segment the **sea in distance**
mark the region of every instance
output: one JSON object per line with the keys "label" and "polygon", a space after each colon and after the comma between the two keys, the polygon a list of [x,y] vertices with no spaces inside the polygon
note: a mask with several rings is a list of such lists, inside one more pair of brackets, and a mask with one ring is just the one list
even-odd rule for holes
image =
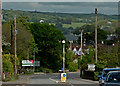
{"label": "sea in distance", "polygon": [[98,13],[102,14],[111,15],[118,15],[119,11],[118,13],[118,9],[119,7],[118,2],[3,2],[2,5],[2,9],[7,10],[12,10],[10,9],[15,10],[30,11],[46,12],[50,12],[63,13],[80,13],[85,14],[83,13],[87,14],[94,13],[95,8],[98,8]]}

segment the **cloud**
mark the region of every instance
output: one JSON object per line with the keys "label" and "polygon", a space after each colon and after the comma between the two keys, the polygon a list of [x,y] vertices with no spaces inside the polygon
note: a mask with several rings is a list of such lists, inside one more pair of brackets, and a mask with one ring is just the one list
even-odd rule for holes
{"label": "cloud", "polygon": [[119,0],[1,0],[4,2],[119,2]]}

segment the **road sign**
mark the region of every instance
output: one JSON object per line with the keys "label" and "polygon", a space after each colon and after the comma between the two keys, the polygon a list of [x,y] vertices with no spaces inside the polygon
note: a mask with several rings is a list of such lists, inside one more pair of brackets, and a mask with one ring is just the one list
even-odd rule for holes
{"label": "road sign", "polygon": [[22,60],[22,66],[35,66],[33,65],[38,66],[40,66],[40,61],[35,61],[35,65],[34,62],[34,60]]}
{"label": "road sign", "polygon": [[88,64],[88,70],[91,71],[95,71],[95,65],[93,64]]}
{"label": "road sign", "polygon": [[66,73],[61,73],[61,80],[62,82],[66,82]]}
{"label": "road sign", "polygon": [[34,60],[22,60],[22,66],[34,66]]}
{"label": "road sign", "polygon": [[40,61],[35,61],[35,66],[40,66]]}

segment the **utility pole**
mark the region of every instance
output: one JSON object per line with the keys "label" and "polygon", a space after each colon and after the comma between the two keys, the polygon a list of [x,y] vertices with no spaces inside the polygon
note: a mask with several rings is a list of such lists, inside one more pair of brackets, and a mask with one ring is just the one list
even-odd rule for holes
{"label": "utility pole", "polygon": [[97,62],[97,8],[95,8],[95,54],[96,64]]}
{"label": "utility pole", "polygon": [[80,68],[80,78],[82,75],[82,36],[83,30],[81,30],[81,57]]}
{"label": "utility pole", "polygon": [[15,65],[14,74],[15,79],[16,79],[17,71],[17,67],[16,62],[17,64],[16,59],[17,61],[16,56],[16,16],[15,14],[14,21],[14,37],[15,45],[14,54],[15,62],[14,67]]}
{"label": "utility pole", "polygon": [[0,86],[2,85],[3,72],[2,57],[2,29],[1,16],[2,11],[1,6],[1,0],[0,1]]}
{"label": "utility pole", "polygon": [[13,53],[13,26],[11,24],[11,57]]}
{"label": "utility pole", "polygon": [[82,34],[83,30],[81,30],[81,61],[82,59]]}
{"label": "utility pole", "polygon": [[29,61],[29,47],[28,50],[28,54],[27,58]]}

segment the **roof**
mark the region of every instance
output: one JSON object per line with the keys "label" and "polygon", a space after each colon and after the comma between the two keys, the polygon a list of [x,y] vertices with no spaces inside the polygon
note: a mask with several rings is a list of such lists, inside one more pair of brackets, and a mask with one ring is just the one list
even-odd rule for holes
{"label": "roof", "polygon": [[72,35],[65,35],[67,41],[76,40],[78,40],[78,36]]}
{"label": "roof", "polygon": [[120,70],[120,68],[104,68],[106,69],[102,69],[105,70]]}
{"label": "roof", "polygon": [[111,71],[108,73],[120,73],[120,71]]}
{"label": "roof", "polygon": [[[78,51],[81,47],[81,45],[74,43],[72,45],[72,51],[75,47],[77,50]],[[84,49],[88,49],[88,46],[82,46],[83,51]],[[69,46],[70,48],[70,45]]]}

